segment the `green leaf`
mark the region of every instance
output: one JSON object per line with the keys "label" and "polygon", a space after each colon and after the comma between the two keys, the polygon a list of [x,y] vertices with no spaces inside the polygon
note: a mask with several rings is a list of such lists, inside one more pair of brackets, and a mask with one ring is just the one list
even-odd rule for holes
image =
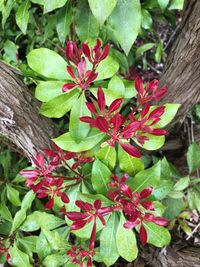
{"label": "green leaf", "polygon": [[31,6],[31,4],[29,0],[25,0],[18,8],[16,14],[16,22],[18,26],[25,35],[26,32],[29,19],[29,13],[28,11]]}
{"label": "green leaf", "polygon": [[84,92],[75,103],[72,107],[70,115],[69,131],[71,136],[74,140],[75,142],[80,143],[88,134],[90,130],[90,125],[87,123],[82,122],[80,121],[80,117],[85,116],[90,116],[91,114],[86,105],[86,100],[87,102]]}
{"label": "green leaf", "polygon": [[187,152],[187,163],[189,168],[189,172],[191,173],[200,168],[200,146],[198,145],[195,142],[193,143],[189,146],[189,148]]}
{"label": "green leaf", "polygon": [[60,95],[63,95],[62,88],[64,82],[60,81],[40,81],[35,90],[35,97],[39,100],[43,102],[47,102],[56,97]]}
{"label": "green leaf", "polygon": [[200,211],[200,192],[199,187],[195,186],[197,187],[194,187],[190,190],[188,192],[188,201],[189,207],[192,211],[194,209],[198,210],[199,213]]}
{"label": "green leaf", "polygon": [[144,169],[144,165],[143,161],[139,158],[137,158],[133,157],[128,154],[119,146],[118,147],[118,154],[119,166],[122,171],[127,173],[131,176],[135,176],[136,174]]}
{"label": "green leaf", "polygon": [[115,239],[119,221],[118,215],[115,211],[109,218],[109,219],[107,222],[106,226],[102,231],[100,237],[100,254],[101,258],[106,265],[107,266],[113,265],[117,260],[119,256],[119,254],[117,249],[116,238]]}
{"label": "green leaf", "polygon": [[18,46],[13,42],[9,40],[6,40],[4,43],[3,48],[5,53],[4,56],[5,59],[9,59],[5,61],[10,61],[8,62],[12,61],[16,63],[18,63],[17,52],[18,54]]}
{"label": "green leaf", "polygon": [[67,1],[68,0],[55,0],[51,1],[47,0],[43,0],[44,2],[44,14],[52,11],[63,6],[64,6]]}
{"label": "green leaf", "polygon": [[170,7],[168,8],[171,10],[177,9],[182,10],[184,6],[184,0],[172,0],[171,3]]}
{"label": "green leaf", "polygon": [[25,221],[21,227],[20,228],[22,231],[29,232],[35,231],[39,229],[40,229],[40,223],[44,223],[49,230],[54,229],[66,223],[65,222],[65,221],[51,214],[46,213],[44,212],[36,211],[29,215],[28,215]]}
{"label": "green leaf", "polygon": [[[12,9],[15,4],[15,1],[11,0],[8,0],[5,5],[0,6],[0,10],[2,11],[2,28],[4,29],[5,24],[7,20],[10,15],[10,13]],[[5,2],[4,0],[3,2]]]}
{"label": "green leaf", "polygon": [[128,180],[128,184],[134,192],[140,192],[144,189],[151,186],[154,188],[159,185],[160,179],[161,170],[160,165],[160,161],[152,167],[141,171],[138,173],[137,173],[135,177]]}
{"label": "green leaf", "polygon": [[113,36],[119,43],[125,52],[127,56],[134,42],[135,41],[140,30],[141,18],[141,8],[140,1],[138,0],[132,0],[126,1],[122,0],[118,0],[116,5],[114,9],[108,19],[108,23],[109,29]]}
{"label": "green leaf", "polygon": [[149,30],[147,29],[151,29],[152,25],[152,21],[153,23],[151,15],[148,11],[149,10],[143,9],[142,10],[142,26],[143,28]]}
{"label": "green leaf", "polygon": [[87,0],[81,0],[83,1],[78,1],[78,4],[76,8],[75,18],[76,22],[75,24],[76,32],[78,36],[82,42],[87,42],[96,40],[99,34],[99,24],[98,22],[90,10]]}
{"label": "green leaf", "polygon": [[188,175],[187,177],[181,178],[174,186],[173,190],[176,191],[181,191],[188,187],[190,183],[190,179]]}
{"label": "green leaf", "polygon": [[157,46],[155,56],[155,61],[158,63],[160,63],[164,52],[163,43],[164,42],[160,41]]}
{"label": "green leaf", "polygon": [[60,118],[66,114],[72,107],[78,98],[79,92],[77,89],[74,89],[60,95],[52,99],[46,103],[43,103],[40,109],[40,114],[50,118]]}
{"label": "green leaf", "polygon": [[[164,105],[165,107],[165,111],[163,115],[161,116],[161,120],[156,124],[154,128],[162,128],[171,122],[174,118],[180,106],[180,104],[166,104]],[[154,108],[151,110],[152,111]]]}
{"label": "green leaf", "polygon": [[19,210],[15,215],[14,220],[13,218],[13,223],[11,231],[11,234],[20,227],[25,220],[26,218],[26,209],[23,208]]}
{"label": "green leaf", "polygon": [[150,139],[144,142],[146,143],[143,145],[142,145],[135,140],[133,138],[133,141],[135,141],[137,145],[138,145],[144,149],[149,150],[156,150],[160,148],[164,145],[165,141],[165,136],[157,136],[149,134],[144,134]]}
{"label": "green leaf", "polygon": [[126,221],[125,217],[124,216],[122,212],[121,215],[120,220],[116,235],[116,242],[119,255],[129,262],[131,262],[136,258],[138,254],[138,250],[135,236],[134,232],[131,230],[126,228],[125,229],[123,225]]}
{"label": "green leaf", "polygon": [[121,52],[115,49],[110,47],[109,51],[109,55],[113,58],[119,63],[120,67],[123,70],[121,71],[128,72],[129,66],[127,58],[124,53]]}
{"label": "green leaf", "polygon": [[157,200],[161,200],[162,199],[172,190],[174,183],[173,181],[169,180],[165,180],[161,179],[159,186],[156,187],[153,192],[151,196],[154,196]]}
{"label": "green leaf", "polygon": [[92,176],[91,181],[92,179],[92,184],[96,192],[102,194],[107,195],[108,187],[108,185],[107,185],[110,181],[111,173],[107,166],[100,161],[101,160],[96,159],[93,164],[92,171]]}
{"label": "green leaf", "polygon": [[39,48],[33,50],[28,54],[27,59],[28,64],[31,69],[45,77],[50,79],[61,80],[70,80],[72,79],[69,75],[66,70],[67,63],[60,55],[53,51],[49,49],[45,48]]}
{"label": "green leaf", "polygon": [[102,203],[102,206],[110,206],[114,203],[112,201],[103,195],[99,194],[91,195],[93,194],[88,194],[80,193],[79,191],[78,195],[79,199],[83,201],[88,202],[93,204],[95,200],[100,199]]}
{"label": "green leaf", "polygon": [[19,242],[30,251],[34,253],[38,252],[37,251],[36,249],[36,245],[38,238],[38,236],[25,236],[27,237],[18,238],[17,241]]}
{"label": "green leaf", "polygon": [[108,145],[109,146],[106,146],[102,148],[97,152],[96,157],[100,160],[111,169],[114,169],[116,162],[116,153],[115,148]]}
{"label": "green leaf", "polygon": [[40,221],[40,224],[42,231],[44,234],[46,238],[50,244],[53,250],[58,250],[67,248],[66,247],[66,241],[63,240],[65,239],[61,237],[57,231],[51,231],[45,226],[45,222]]}
{"label": "green leaf", "polygon": [[59,147],[65,150],[73,152],[79,152],[86,151],[93,148],[96,144],[97,144],[104,138],[105,134],[95,129],[92,129],[89,135],[84,139],[86,140],[82,141],[78,144],[74,141],[70,134],[71,133],[66,133],[52,140],[59,146]]}
{"label": "green leaf", "polygon": [[96,71],[98,74],[97,78],[94,80],[97,81],[107,79],[111,77],[117,72],[119,68],[119,64],[110,56],[108,56],[105,60],[101,61],[96,70]]}
{"label": "green leaf", "polygon": [[98,21],[101,25],[102,25],[111,13],[114,8],[116,4],[117,0],[100,0],[102,1],[96,0],[88,0],[90,7],[91,10],[94,16]]}
{"label": "green leaf", "polygon": [[168,6],[169,2],[169,0],[158,0],[159,5],[162,10],[163,10]]}
{"label": "green leaf", "polygon": [[22,209],[26,209],[26,210],[30,208],[31,208],[32,203],[35,198],[35,194],[31,189],[24,197],[22,201],[21,206]]}
{"label": "green leaf", "polygon": [[44,0],[31,0],[32,3],[35,3],[40,5],[44,5]]}
{"label": "green leaf", "polygon": [[119,98],[124,98],[125,94],[125,87],[121,79],[116,75],[114,75],[109,82],[108,87],[109,88],[104,90],[104,91],[106,98],[106,104],[109,105],[116,99]]}
{"label": "green leaf", "polygon": [[57,15],[57,21],[56,28],[59,39],[62,45],[64,45],[66,38],[70,31],[70,27],[72,20],[71,22],[72,16],[72,7],[70,2],[68,2],[66,6],[59,10],[59,11]]}
{"label": "green leaf", "polygon": [[52,255],[49,255],[45,258],[43,262],[42,262],[45,267],[57,267],[64,266],[64,265],[67,260],[67,259],[66,255],[54,254],[50,254]]}
{"label": "green leaf", "polygon": [[4,202],[1,202],[0,205],[0,213],[1,217],[10,222],[11,222],[13,221],[11,212],[10,211]]}
{"label": "green leaf", "polygon": [[8,184],[6,184],[7,194],[7,196],[10,202],[15,206],[19,206],[21,205],[21,201],[19,197],[19,191],[18,191],[12,187]]}
{"label": "green leaf", "polygon": [[157,225],[153,223],[149,222],[143,222],[143,224],[145,228],[147,231],[148,237],[147,242],[157,247],[161,247],[166,246],[170,243],[171,239],[170,233],[169,233],[168,229],[165,228]]}
{"label": "green leaf", "polygon": [[177,216],[178,216],[184,207],[184,202],[182,198],[176,199],[168,197],[169,198],[165,199],[162,201],[163,203],[166,207],[166,209],[164,213],[164,218],[165,216],[168,220],[172,220]]}
{"label": "green leaf", "polygon": [[40,259],[42,260],[52,253],[52,250],[50,245],[46,237],[42,231],[41,231],[36,243],[36,251]]}
{"label": "green leaf", "polygon": [[28,255],[20,250],[18,248],[15,242],[14,244],[11,248],[10,246],[9,253],[11,257],[12,263],[12,264],[17,267],[32,267],[32,265],[30,263]]}
{"label": "green leaf", "polygon": [[155,43],[147,43],[143,45],[138,48],[137,47],[136,54],[136,58],[142,57],[144,53],[151,49],[155,46]]}

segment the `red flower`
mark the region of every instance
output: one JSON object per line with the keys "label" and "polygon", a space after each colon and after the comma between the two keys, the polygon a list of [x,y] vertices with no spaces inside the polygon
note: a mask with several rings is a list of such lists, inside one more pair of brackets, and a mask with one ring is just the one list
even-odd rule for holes
{"label": "red flower", "polygon": [[97,218],[101,221],[103,225],[106,225],[104,217],[105,216],[112,212],[112,208],[102,207],[101,206],[101,200],[95,200],[93,205],[87,202],[86,202],[79,200],[74,203],[84,212],[66,212],[65,214],[70,220],[74,221],[71,227],[72,230],[78,230],[82,228],[88,223],[92,221],[94,222],[90,238],[90,243],[89,245],[90,249],[93,249],[95,244],[96,228],[96,222]]}
{"label": "red flower", "polygon": [[84,249],[80,246],[72,246],[70,251],[69,249],[66,254],[71,258],[72,263],[77,264],[82,267],[85,260],[87,260],[87,267],[92,267],[92,260],[95,254],[95,252],[92,248],[92,250],[86,250]]}
{"label": "red flower", "polygon": [[78,64],[81,60],[82,50],[78,50],[76,43],[73,41],[69,41],[66,46],[66,55],[67,59],[74,63],[75,65],[79,65]]}

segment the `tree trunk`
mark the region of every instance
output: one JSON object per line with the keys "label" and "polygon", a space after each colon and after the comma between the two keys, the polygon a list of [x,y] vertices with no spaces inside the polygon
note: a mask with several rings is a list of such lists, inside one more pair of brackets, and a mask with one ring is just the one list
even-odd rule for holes
{"label": "tree trunk", "polygon": [[30,158],[36,154],[36,151],[40,150],[44,147],[49,147],[51,138],[56,136],[56,131],[54,126],[51,120],[39,115],[38,113],[39,107],[39,103],[34,97],[29,90],[22,81],[22,77],[18,71],[12,67],[0,61],[0,128],[0,132],[4,135],[20,149],[26,157]]}
{"label": "tree trunk", "polygon": [[170,88],[167,96],[164,101],[169,103],[173,103],[173,102],[182,104],[175,122],[183,122],[184,119],[188,112],[194,105],[200,101],[200,0],[188,0],[186,5],[185,10],[182,21],[176,36],[174,37],[176,38],[172,46],[168,57],[165,64],[165,68],[160,80],[160,86],[166,85]]}

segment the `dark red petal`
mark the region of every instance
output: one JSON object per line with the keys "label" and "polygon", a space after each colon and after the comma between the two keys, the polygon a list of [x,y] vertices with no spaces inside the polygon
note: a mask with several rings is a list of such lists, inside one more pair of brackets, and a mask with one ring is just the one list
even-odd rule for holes
{"label": "dark red petal", "polygon": [[97,210],[101,208],[101,200],[98,199],[94,201],[94,208]]}
{"label": "dark red petal", "polygon": [[124,195],[129,198],[133,198],[131,197],[133,196],[131,188],[127,185],[126,184],[122,184],[121,187],[121,189]]}
{"label": "dark red petal", "polygon": [[96,231],[96,221],[94,221],[94,223],[90,238],[89,247],[91,249],[93,249],[95,245],[95,241]]}
{"label": "dark red petal", "polygon": [[123,122],[123,119],[121,114],[117,113],[118,114],[115,114],[111,121],[112,122],[114,127],[114,130],[116,133],[121,126]]}
{"label": "dark red petal", "polygon": [[158,80],[155,79],[149,83],[148,90],[146,91],[151,91],[149,90],[155,91],[157,89],[158,85]]}
{"label": "dark red petal", "polygon": [[140,198],[146,198],[150,196],[153,190],[153,188],[151,187],[150,187],[143,189],[140,193]]}
{"label": "dark red petal", "polygon": [[120,142],[120,145],[124,151],[128,153],[130,155],[134,157],[140,158],[141,156],[141,155],[138,149],[133,146],[129,144],[121,144]]}
{"label": "dark red petal", "polygon": [[75,87],[76,86],[78,86],[76,84],[72,83],[67,83],[63,85],[62,90],[64,92],[68,91]]}
{"label": "dark red petal", "polygon": [[157,101],[162,99],[163,96],[167,93],[168,89],[167,87],[162,87],[164,88],[160,88],[158,92],[157,90],[157,92],[153,94],[153,100],[157,100]]}
{"label": "dark red petal", "polygon": [[53,198],[49,200],[48,200],[46,204],[45,203],[45,208],[48,209],[52,209],[52,208],[54,204],[54,199]]}
{"label": "dark red petal", "polygon": [[68,41],[67,45],[66,46],[66,55],[67,59],[69,59],[70,60],[73,55],[73,51],[74,43],[73,41]]}
{"label": "dark red petal", "polygon": [[37,153],[36,158],[31,158],[33,162],[34,162],[36,166],[42,169],[44,166],[44,162],[45,162],[43,154],[39,153]]}
{"label": "dark red petal", "polygon": [[163,107],[159,107],[155,109],[149,114],[148,119],[151,120],[156,119],[161,117],[159,116],[162,116],[165,111],[165,106],[161,106]]}
{"label": "dark red petal", "polygon": [[105,46],[103,50],[101,57],[100,55],[100,60],[103,60],[108,56],[109,52],[109,45],[108,44],[106,45]]}
{"label": "dark red petal", "polygon": [[105,101],[105,96],[103,91],[101,87],[99,87],[97,93],[97,100],[99,108],[101,112],[104,112],[106,104]]}
{"label": "dark red petal", "polygon": [[143,244],[141,245],[145,245],[147,241],[147,232],[144,226],[142,225],[144,224],[141,224],[140,229],[140,233],[139,234],[141,243]]}
{"label": "dark red petal", "polygon": [[71,229],[72,230],[78,230],[82,228],[86,225],[87,221],[86,219],[86,221],[82,220],[78,221],[77,221],[72,224]]}
{"label": "dark red petal", "polygon": [[170,222],[166,219],[162,217],[155,217],[153,220],[154,223],[161,226],[167,226],[169,223]]}
{"label": "dark red petal", "polygon": [[90,216],[86,213],[76,212],[66,212],[65,214],[68,218],[69,219],[73,221],[79,221],[87,218],[88,217]]}
{"label": "dark red petal", "polygon": [[66,193],[62,193],[61,196],[61,200],[65,203],[69,203],[70,201],[68,195]]}
{"label": "dark red petal", "polygon": [[130,138],[133,134],[134,133],[138,130],[139,130],[140,126],[141,126],[141,122],[137,121],[133,121],[135,122],[132,122],[125,127],[123,131],[123,136],[126,138]]}
{"label": "dark red petal", "polygon": [[123,99],[117,99],[113,101],[110,106],[108,110],[108,113],[112,113],[118,109],[122,103]]}
{"label": "dark red petal", "polygon": [[73,70],[71,66],[67,66],[67,70],[70,76],[71,76],[74,80],[76,77]]}
{"label": "dark red petal", "polygon": [[107,133],[109,132],[109,127],[108,123],[104,117],[100,117],[100,116],[96,118],[96,125],[100,130],[101,131]]}
{"label": "dark red petal", "polygon": [[76,206],[77,206],[81,209],[87,211],[91,211],[93,207],[91,203],[90,205],[90,203],[79,200],[78,200],[75,202]]}
{"label": "dark red petal", "polygon": [[141,94],[144,92],[143,83],[142,85],[142,80],[138,75],[135,79],[135,87],[138,93]]}
{"label": "dark red petal", "polygon": [[158,136],[167,135],[168,133],[166,130],[162,129],[151,129],[150,133],[153,135]]}
{"label": "dark red petal", "polygon": [[92,124],[96,122],[96,120],[88,116],[84,116],[80,118],[80,121],[88,123],[92,123]]}
{"label": "dark red petal", "polygon": [[86,102],[86,105],[90,112],[94,114],[98,113],[97,112],[95,106],[90,102]]}
{"label": "dark red petal", "polygon": [[91,60],[90,54],[90,50],[88,45],[84,43],[82,45],[82,49],[85,56],[90,60]]}
{"label": "dark red petal", "polygon": [[87,262],[87,267],[92,267],[92,259],[90,257]]}
{"label": "dark red petal", "polygon": [[144,118],[149,111],[150,107],[150,105],[148,103],[146,104],[145,105],[142,109],[141,113],[141,117]]}
{"label": "dark red petal", "polygon": [[154,206],[152,202],[147,200],[145,200],[141,202],[141,205],[147,210],[152,210],[153,211],[154,210]]}

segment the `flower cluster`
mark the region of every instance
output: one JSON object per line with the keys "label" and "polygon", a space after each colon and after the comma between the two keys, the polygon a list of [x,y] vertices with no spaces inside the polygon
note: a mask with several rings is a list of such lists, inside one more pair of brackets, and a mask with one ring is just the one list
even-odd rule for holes
{"label": "flower cluster", "polygon": [[97,101],[96,106],[91,102],[86,102],[87,107],[93,115],[93,117],[85,116],[80,118],[81,122],[89,123],[91,127],[95,127],[110,136],[110,138],[107,142],[110,146],[114,146],[116,142],[129,154],[134,157],[141,157],[140,153],[138,149],[130,144],[126,142],[131,139],[138,141],[142,146],[149,139],[147,135],[148,134],[159,136],[168,134],[165,130],[153,128],[160,120],[165,111],[165,107],[163,106],[153,109],[151,112],[149,103],[147,103],[143,106],[142,110],[139,110],[139,106],[143,105],[140,101],[137,108],[130,112],[130,114],[126,117],[122,116],[119,111],[119,110],[122,105],[123,99],[115,99],[107,109],[106,104],[105,96],[103,90],[99,86],[97,94]]}
{"label": "flower cluster", "polygon": [[11,258],[9,252],[8,254],[8,249],[4,243],[5,242],[0,241],[0,257],[3,257],[1,256],[6,255],[6,260],[9,262]]}
{"label": "flower cluster", "polygon": [[[101,61],[105,59],[108,55],[109,50],[109,46],[107,44],[102,50],[100,40],[97,40],[96,44],[91,50],[88,45],[84,43],[82,44],[82,48],[79,50],[75,42],[71,41],[68,42],[66,48],[66,56],[70,63],[72,63],[74,66],[67,65],[67,70],[69,74],[72,78],[73,82],[68,83],[64,84],[62,88],[63,92],[65,92],[74,88],[78,86],[80,88],[83,90],[89,88],[91,83],[97,78],[98,74],[97,72],[96,74],[96,69]],[[86,65],[86,57],[92,65],[92,66],[91,70],[87,70]]]}
{"label": "flower cluster", "polygon": [[108,196],[115,202],[118,209],[121,209],[128,218],[128,221],[124,223],[124,228],[132,229],[140,224],[140,240],[143,245],[145,245],[147,241],[148,235],[147,237],[147,232],[143,223],[144,221],[148,222],[152,222],[158,225],[162,226],[166,226],[169,222],[164,218],[155,216],[150,212],[154,211],[154,206],[152,202],[146,199],[152,194],[153,188],[149,187],[142,190],[140,193],[136,192],[132,192],[131,188],[126,184],[127,178],[128,180],[128,175],[124,174],[121,178],[115,175],[114,174],[112,178],[112,182],[108,185],[113,189],[108,191]]}
{"label": "flower cluster", "polygon": [[95,255],[95,250],[88,250],[84,249],[80,246],[77,246],[73,245],[70,250],[67,251],[67,256],[69,256],[71,260],[71,262],[80,266],[81,267],[85,266],[84,265],[84,263],[87,259],[87,267],[92,267],[92,260]]}

